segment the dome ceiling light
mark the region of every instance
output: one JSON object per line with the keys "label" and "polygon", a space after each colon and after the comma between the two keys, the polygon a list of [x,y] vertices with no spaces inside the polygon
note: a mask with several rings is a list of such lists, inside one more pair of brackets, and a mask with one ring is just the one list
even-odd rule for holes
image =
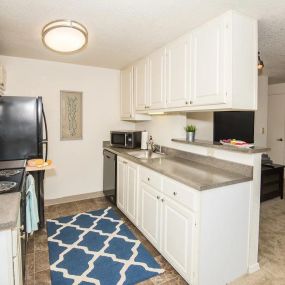
{"label": "dome ceiling light", "polygon": [[76,52],[82,49],[87,45],[88,39],[88,31],[84,26],[77,22],[72,20],[58,20],[51,22],[44,26],[42,30],[42,40],[44,45],[49,49],[56,52],[65,54],[72,53]]}

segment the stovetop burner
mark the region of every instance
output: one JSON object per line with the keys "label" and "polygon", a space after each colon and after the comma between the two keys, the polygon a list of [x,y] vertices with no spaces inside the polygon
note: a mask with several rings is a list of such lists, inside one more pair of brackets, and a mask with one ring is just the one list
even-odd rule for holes
{"label": "stovetop burner", "polygon": [[8,181],[0,181],[0,193],[3,193],[9,191],[17,186],[17,183],[16,182]]}
{"label": "stovetop burner", "polygon": [[22,170],[16,169],[8,169],[4,170],[0,170],[0,177],[8,177],[16,175],[20,173],[21,171],[22,173]]}

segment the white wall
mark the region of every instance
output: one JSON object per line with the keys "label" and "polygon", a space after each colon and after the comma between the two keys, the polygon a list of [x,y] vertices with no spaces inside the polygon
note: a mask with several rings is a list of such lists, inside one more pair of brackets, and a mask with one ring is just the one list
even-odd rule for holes
{"label": "white wall", "polygon": [[213,139],[213,112],[199,112],[195,113],[187,113],[187,124],[191,124],[196,126],[197,128],[196,135],[196,139],[210,141],[214,140]]}
{"label": "white wall", "polygon": [[[60,63],[12,57],[0,56],[0,61],[5,67],[7,71],[7,88],[6,95],[19,96],[42,96],[44,103],[47,119],[49,135],[49,158],[53,160],[56,167],[55,172],[47,173],[45,181],[45,198],[50,199],[99,191],[102,191],[103,160],[102,159],[102,140],[109,140],[109,131],[112,129],[118,129],[135,128],[134,124],[120,121],[119,114],[119,103],[120,75],[118,70],[107,69]],[[60,141],[60,90],[83,91],[83,140],[73,141]]]}
{"label": "white wall", "polygon": [[136,130],[147,130],[153,137],[154,142],[158,144],[170,147],[174,147],[176,145],[170,140],[173,138],[181,138],[185,137],[184,128],[186,124],[186,117],[185,113],[181,114],[176,113],[172,114],[158,115],[152,116],[152,121],[142,122],[136,123]]}
{"label": "white wall", "polygon": [[256,112],[255,113],[255,133],[254,131],[255,144],[259,146],[267,146],[267,132],[268,110],[268,76],[263,75],[258,77],[258,108]]}

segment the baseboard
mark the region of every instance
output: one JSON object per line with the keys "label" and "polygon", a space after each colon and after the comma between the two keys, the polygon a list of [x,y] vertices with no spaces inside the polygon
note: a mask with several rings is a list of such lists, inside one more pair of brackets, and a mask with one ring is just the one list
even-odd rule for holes
{"label": "baseboard", "polygon": [[259,271],[260,269],[260,267],[258,261],[257,263],[250,265],[249,264],[248,271],[249,274]]}
{"label": "baseboard", "polygon": [[51,199],[45,200],[45,206],[48,206],[53,205],[66,203],[78,201],[89,199],[102,197],[104,196],[103,191],[99,191],[99,192],[88,193],[76,195],[63,197],[61,198]]}

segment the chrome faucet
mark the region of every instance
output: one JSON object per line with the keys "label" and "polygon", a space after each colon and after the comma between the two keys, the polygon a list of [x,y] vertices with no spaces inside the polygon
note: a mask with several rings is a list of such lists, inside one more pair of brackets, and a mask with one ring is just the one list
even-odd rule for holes
{"label": "chrome faucet", "polygon": [[155,152],[155,148],[156,150],[152,136],[150,136],[148,142],[147,141],[148,147],[149,154],[150,153]]}

